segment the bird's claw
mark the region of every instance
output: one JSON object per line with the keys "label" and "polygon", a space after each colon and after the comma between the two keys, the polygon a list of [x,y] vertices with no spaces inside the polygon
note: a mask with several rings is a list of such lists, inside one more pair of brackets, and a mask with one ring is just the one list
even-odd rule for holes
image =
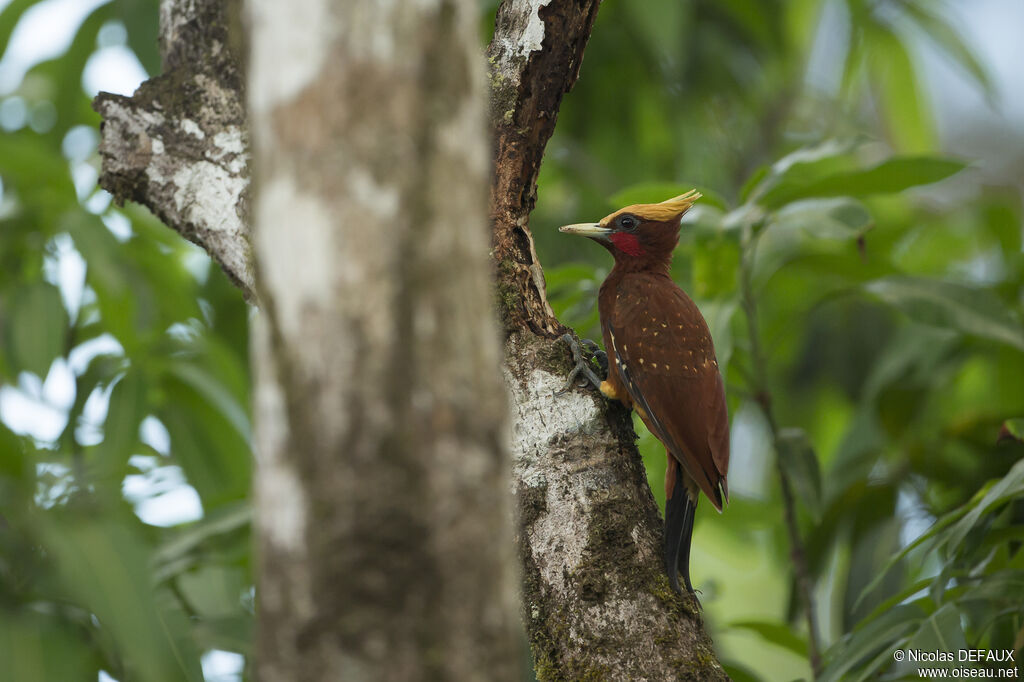
{"label": "bird's claw", "polygon": [[581,376],[599,390],[602,380],[595,371],[591,363],[591,358],[596,359],[603,371],[607,374],[607,355],[593,341],[585,339],[578,343],[572,335],[567,333],[560,338],[569,346],[576,364],[571,371],[563,388],[554,394],[561,395],[577,386],[576,382],[578,377]]}

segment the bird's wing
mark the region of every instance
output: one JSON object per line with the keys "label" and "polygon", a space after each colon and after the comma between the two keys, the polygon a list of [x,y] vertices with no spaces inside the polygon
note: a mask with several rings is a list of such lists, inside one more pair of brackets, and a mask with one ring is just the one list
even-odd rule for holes
{"label": "bird's wing", "polygon": [[717,508],[721,509],[723,495],[727,498],[726,478],[729,455],[729,428],[723,385],[708,326],[693,301],[665,275],[639,273],[625,276],[617,286],[612,314],[608,323],[615,366],[632,400],[642,411],[641,416],[654,434],[679,461]]}

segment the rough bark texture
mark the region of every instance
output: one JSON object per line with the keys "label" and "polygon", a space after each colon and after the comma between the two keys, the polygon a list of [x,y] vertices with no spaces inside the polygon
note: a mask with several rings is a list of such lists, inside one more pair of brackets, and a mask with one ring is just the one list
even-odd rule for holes
{"label": "rough bark texture", "polygon": [[498,371],[500,346],[488,288],[486,193],[488,175],[483,70],[475,45],[476,0],[331,3],[324,0],[253,0],[249,5],[251,51],[249,88],[255,175],[253,239],[262,309],[257,353],[257,515],[260,535],[258,678],[265,680],[520,680],[511,511],[507,496],[506,402]]}
{"label": "rough bark texture", "polygon": [[492,89],[491,114],[495,131],[496,169],[490,199],[500,307],[507,336],[505,370],[514,408],[513,477],[518,515],[517,543],[524,572],[524,615],[540,680],[613,679],[650,680],[727,680],[693,601],[673,593],[661,565],[662,522],[646,479],[628,412],[591,390],[578,390],[555,398],[571,365],[567,348],[555,339],[564,331],[547,304],[542,272],[527,223],[536,198],[536,179],[544,148],[553,131],[561,98],[575,83],[600,0],[525,0],[504,2],[498,12],[495,36],[488,51]]}
{"label": "rough bark texture", "polygon": [[238,46],[230,40],[232,19],[238,16],[238,0],[211,2],[204,0],[162,0],[160,37],[164,74],[144,82],[131,98],[101,92],[92,105],[104,118],[100,151],[104,163],[100,183],[120,203],[127,199],[146,205],[166,224],[206,250],[252,303],[255,299],[248,229],[248,132]]}
{"label": "rough bark texture", "polygon": [[[434,515],[458,525],[460,506],[441,503],[444,490],[473,495],[499,513],[503,496],[486,497],[502,474],[495,453],[500,403],[474,400],[466,389],[490,372],[492,358],[463,342],[486,335],[486,316],[464,294],[483,290],[472,271],[458,274],[440,254],[474,260],[472,183],[451,182],[451,176],[482,163],[473,143],[476,112],[466,102],[474,66],[464,60],[474,38],[461,2],[411,2],[336,4],[349,16],[345,36],[323,33],[332,16],[303,16],[319,27],[308,34],[280,36],[280,62],[298,61],[299,78],[280,79],[252,92],[260,156],[283,168],[260,173],[260,213],[268,227],[256,242],[263,286],[258,415],[280,415],[260,425],[259,503],[269,571],[283,578],[279,586],[261,585],[261,620],[285,619],[260,635],[264,679],[317,679],[304,665],[330,665],[331,677],[367,677],[368,662],[394,658],[408,666],[408,636],[436,652],[428,673],[469,680],[475,675],[443,666],[473,665],[464,646],[441,638],[460,629],[430,620],[451,591],[425,594],[407,587],[479,558],[450,535],[427,537]],[[518,548],[523,574],[523,612],[540,679],[726,680],[693,604],[671,592],[660,565],[661,521],[645,479],[628,413],[586,389],[555,397],[569,368],[568,350],[554,339],[563,331],[547,303],[542,272],[527,224],[534,203],[537,171],[563,96],[575,81],[600,0],[504,0],[488,54],[495,163],[490,205],[498,304],[505,330],[505,377],[513,414],[511,485],[519,518]],[[202,188],[183,181],[219,158],[218,134],[240,130],[243,147],[230,161],[247,159],[238,68],[221,63],[236,56],[221,28],[228,24],[217,0],[164,0],[162,34],[168,74],[143,86],[131,100],[101,95],[96,104],[104,115],[104,185],[119,197],[140,201],[213,255],[251,300],[256,300],[246,222],[247,169],[231,173],[221,201],[205,201]],[[497,642],[507,625],[499,606],[509,598],[497,570],[493,613],[481,632],[458,634]],[[315,3],[263,6],[276,30]],[[422,501],[381,506],[376,486],[383,476],[393,489]],[[178,98],[160,79],[201,89]],[[435,59],[403,63],[399,56],[430,49]],[[447,469],[437,482],[424,475],[426,461]],[[451,337],[460,319],[474,319],[465,337]],[[376,441],[371,433],[383,425],[391,427],[391,440]],[[355,531],[366,523],[383,530],[366,539]],[[378,31],[390,21],[400,33],[388,40]],[[436,368],[424,360],[434,351],[448,354]],[[368,609],[322,609],[341,600]],[[342,227],[328,235],[315,228],[328,220]],[[368,386],[364,378],[385,370],[387,379]],[[417,160],[409,168],[392,165],[406,154]],[[354,103],[374,98],[373,116]],[[394,609],[407,618],[389,631]],[[443,230],[455,218],[461,230],[456,236]],[[346,452],[344,466],[324,453]],[[354,551],[352,543],[365,541],[372,551]],[[480,588],[476,576],[466,587],[470,596]],[[380,271],[392,275],[387,281],[369,280]],[[462,413],[469,400],[481,415]],[[441,438],[454,424],[455,441]],[[438,297],[426,294],[441,281]]]}

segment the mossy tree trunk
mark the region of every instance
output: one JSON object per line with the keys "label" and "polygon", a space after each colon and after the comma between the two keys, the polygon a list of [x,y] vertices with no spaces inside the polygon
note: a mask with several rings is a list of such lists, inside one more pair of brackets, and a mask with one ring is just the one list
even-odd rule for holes
{"label": "mossy tree trunk", "polygon": [[[332,674],[374,675],[378,664],[405,676],[469,679],[485,664],[487,680],[512,675],[508,649],[507,584],[501,550],[502,524],[500,406],[492,391],[497,361],[488,350],[490,317],[479,302],[481,205],[474,198],[485,166],[480,153],[473,79],[473,2],[341,3],[327,15],[308,14],[322,3],[306,0],[279,17],[270,2],[255,3],[271,14],[253,17],[259,54],[261,20],[278,32],[279,63],[251,66],[273,70],[299,55],[299,77],[251,84],[259,185],[255,238],[249,234],[249,133],[231,18],[235,4],[205,0],[163,0],[161,33],[167,73],[143,86],[132,99],[101,95],[95,105],[105,115],[103,185],[117,196],[145,203],[173,228],[208,250],[263,313],[258,336],[260,473],[257,482],[265,570],[281,581],[261,584],[263,677],[301,679],[330,667]],[[569,351],[555,339],[564,331],[546,303],[543,277],[528,226],[538,168],[562,98],[576,80],[600,0],[506,0],[500,5],[494,40],[488,50],[495,162],[490,197],[493,257],[505,340],[505,381],[512,409],[512,479],[523,585],[522,610],[540,679],[726,679],[693,603],[671,592],[660,567],[661,521],[644,475],[628,413],[584,389],[555,398],[569,368]],[[450,578],[465,570],[469,598],[440,623],[437,607],[451,597]],[[489,579],[492,602],[481,633],[464,629],[482,586]],[[454,538],[478,540],[483,528],[493,528],[496,542],[479,557]],[[287,34],[286,24],[300,18],[316,28]],[[464,513],[485,501],[491,507],[478,522]],[[372,115],[354,103],[368,97],[379,103]],[[332,32],[332,18],[346,11],[350,21]],[[416,592],[429,584],[441,587],[437,594]],[[357,529],[380,528],[367,538]],[[460,503],[441,503],[450,492]]]}

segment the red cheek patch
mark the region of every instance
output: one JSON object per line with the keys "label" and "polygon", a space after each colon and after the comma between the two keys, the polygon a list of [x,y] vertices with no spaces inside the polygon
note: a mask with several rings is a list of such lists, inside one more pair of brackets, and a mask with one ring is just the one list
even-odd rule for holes
{"label": "red cheek patch", "polygon": [[611,235],[610,239],[617,249],[630,256],[638,256],[642,254],[643,250],[639,243],[638,237],[634,234],[618,232]]}

